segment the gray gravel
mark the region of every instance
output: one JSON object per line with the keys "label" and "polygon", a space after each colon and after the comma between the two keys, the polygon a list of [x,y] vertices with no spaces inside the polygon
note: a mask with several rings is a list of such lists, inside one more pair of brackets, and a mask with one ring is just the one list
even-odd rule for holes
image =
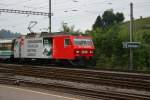
{"label": "gray gravel", "polygon": [[47,84],[54,84],[65,85],[71,87],[83,89],[96,90],[98,91],[99,90],[114,92],[114,91],[117,92],[129,93],[143,95],[149,95],[150,97],[150,92],[146,91],[139,90],[129,89],[118,88],[110,86],[99,85],[95,85],[86,83],[73,82],[61,80],[48,79],[42,78],[37,78],[25,76],[15,75],[16,76],[12,76],[12,78],[17,78],[18,80],[22,80],[30,82],[38,83]]}

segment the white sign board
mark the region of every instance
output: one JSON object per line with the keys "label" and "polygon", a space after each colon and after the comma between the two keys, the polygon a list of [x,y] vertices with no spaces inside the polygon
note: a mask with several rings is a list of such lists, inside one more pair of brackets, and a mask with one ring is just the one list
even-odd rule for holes
{"label": "white sign board", "polygon": [[140,42],[123,42],[123,48],[138,48],[140,46]]}

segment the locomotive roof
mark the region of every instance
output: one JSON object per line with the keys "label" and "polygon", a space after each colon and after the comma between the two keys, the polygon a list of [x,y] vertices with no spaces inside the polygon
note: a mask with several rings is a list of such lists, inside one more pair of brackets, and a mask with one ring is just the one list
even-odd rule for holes
{"label": "locomotive roof", "polygon": [[[30,38],[37,37],[35,38],[42,37],[48,37],[61,36],[67,36],[76,35],[74,34],[72,34],[64,32],[60,32],[50,33],[46,32],[42,32],[40,33],[29,33],[26,35],[25,36],[26,38]],[[78,36],[82,34],[80,34],[76,34],[77,37]]]}

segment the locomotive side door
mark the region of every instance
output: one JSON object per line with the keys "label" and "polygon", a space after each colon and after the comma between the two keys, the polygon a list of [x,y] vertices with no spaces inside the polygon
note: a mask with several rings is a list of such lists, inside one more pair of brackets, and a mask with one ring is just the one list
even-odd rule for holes
{"label": "locomotive side door", "polygon": [[71,60],[69,59],[74,59],[74,55],[73,46],[71,41],[70,36],[56,36],[55,38],[54,36],[54,41],[53,46],[54,44],[53,48],[54,52],[53,50],[53,55],[54,59],[66,59]]}
{"label": "locomotive side door", "polygon": [[65,39],[64,37],[64,55],[65,59],[74,59],[74,56],[73,45],[71,41],[71,38],[70,37],[66,37]]}

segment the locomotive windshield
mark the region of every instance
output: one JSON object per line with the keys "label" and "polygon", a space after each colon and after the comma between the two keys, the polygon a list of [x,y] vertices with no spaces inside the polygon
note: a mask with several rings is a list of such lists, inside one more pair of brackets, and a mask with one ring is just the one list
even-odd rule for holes
{"label": "locomotive windshield", "polygon": [[93,46],[93,43],[91,39],[87,39],[86,37],[86,39],[76,38],[74,40],[75,45],[86,46]]}

